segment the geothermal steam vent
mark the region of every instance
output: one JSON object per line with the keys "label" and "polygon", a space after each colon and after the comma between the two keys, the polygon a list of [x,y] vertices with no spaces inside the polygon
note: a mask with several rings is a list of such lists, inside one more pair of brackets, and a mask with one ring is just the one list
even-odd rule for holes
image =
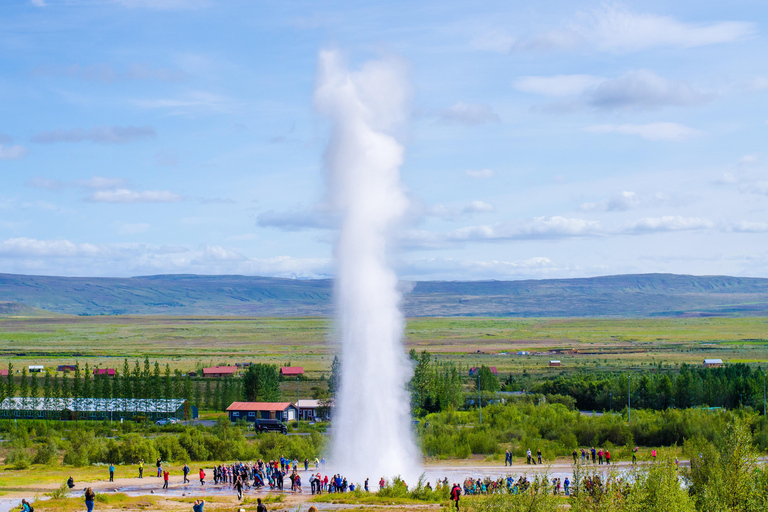
{"label": "geothermal steam vent", "polygon": [[400,182],[400,169],[403,159],[403,147],[394,136],[405,121],[409,89],[403,62],[393,59],[368,62],[358,71],[349,71],[337,51],[327,51],[320,54],[315,99],[317,109],[331,121],[332,129],[325,160],[328,176],[330,203],[342,221],[335,250],[337,317],[342,338],[342,384],[336,398],[331,462],[334,469],[355,481],[402,475],[410,482],[420,473],[418,452],[411,432],[409,397],[406,388],[411,368],[402,346],[404,319],[399,307],[401,300],[397,287],[397,276],[388,264],[388,253],[393,231],[409,205]]}

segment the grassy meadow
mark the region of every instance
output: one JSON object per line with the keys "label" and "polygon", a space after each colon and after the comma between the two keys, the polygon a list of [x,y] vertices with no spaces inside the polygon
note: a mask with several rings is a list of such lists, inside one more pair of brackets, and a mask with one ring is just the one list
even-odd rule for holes
{"label": "grassy meadow", "polygon": [[[583,319],[440,318],[408,319],[405,336],[406,349],[427,350],[440,359],[456,362],[463,367],[484,364],[497,367],[500,373],[533,372],[567,372],[576,369],[610,370],[664,364],[700,363],[706,357],[758,364],[768,361],[768,317],[741,318]],[[17,369],[30,364],[42,364],[48,367],[79,361],[103,367],[121,367],[123,357],[131,359],[148,357],[186,372],[201,364],[205,366],[251,361],[304,366],[310,380],[318,379],[329,371],[331,362],[339,347],[331,319],[317,317],[279,318],[142,316],[0,317],[0,365],[5,367],[9,359]],[[564,365],[557,369],[548,368],[549,359],[560,359]],[[533,355],[517,356],[517,351],[530,351]],[[296,382],[284,385],[295,393]]]}

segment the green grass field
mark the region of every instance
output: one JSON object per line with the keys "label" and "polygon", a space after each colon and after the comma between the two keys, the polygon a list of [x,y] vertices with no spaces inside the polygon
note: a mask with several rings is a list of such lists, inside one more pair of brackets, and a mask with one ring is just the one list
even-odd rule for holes
{"label": "green grass field", "polygon": [[[408,320],[405,336],[406,349],[427,350],[441,359],[456,362],[463,368],[480,364],[495,366],[502,372],[566,372],[576,369],[599,370],[643,367],[660,363],[678,365],[683,363],[700,364],[705,356],[756,364],[768,361],[768,317],[739,318],[635,319],[626,320],[586,319],[417,318]],[[79,361],[94,366],[122,368],[122,358],[149,358],[187,372],[200,363],[206,366],[251,361],[304,366],[310,380],[318,379],[327,372],[339,347],[331,320],[316,317],[290,318],[126,316],[72,317],[74,316],[0,318],[0,365],[5,367],[10,359],[16,368],[31,364],[42,364],[48,367]],[[297,382],[283,382],[284,393],[295,393]],[[564,365],[560,368],[548,368],[549,359],[560,359]],[[303,396],[314,383],[302,381],[298,385]],[[518,356],[517,351],[530,351],[534,355]]]}

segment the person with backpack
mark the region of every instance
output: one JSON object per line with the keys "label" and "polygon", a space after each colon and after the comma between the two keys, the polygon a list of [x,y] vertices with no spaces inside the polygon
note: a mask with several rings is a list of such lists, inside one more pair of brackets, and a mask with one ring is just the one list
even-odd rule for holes
{"label": "person with backpack", "polygon": [[67,485],[69,489],[70,489],[74,488],[75,484],[74,485],[74,480],[72,476],[70,476],[67,481]]}
{"label": "person with backpack", "polygon": [[458,512],[459,510],[459,502],[461,493],[461,489],[459,485],[456,483],[454,483],[453,487],[450,494],[450,499],[455,502],[455,507]]}
{"label": "person with backpack", "polygon": [[95,493],[90,486],[85,491],[84,495],[85,505],[86,503],[87,512],[92,512],[94,505]]}
{"label": "person with backpack", "polygon": [[21,511],[24,512],[34,512],[34,508],[32,506],[26,499],[22,499],[21,504]]}

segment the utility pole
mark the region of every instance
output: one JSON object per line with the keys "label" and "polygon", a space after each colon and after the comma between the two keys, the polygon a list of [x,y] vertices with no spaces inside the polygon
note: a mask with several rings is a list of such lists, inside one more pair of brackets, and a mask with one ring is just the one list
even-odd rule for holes
{"label": "utility pole", "polygon": [[482,406],[481,399],[480,376],[480,370],[478,367],[477,374],[478,391],[479,405],[479,423],[482,424]]}
{"label": "utility pole", "polygon": [[297,401],[296,405],[297,413],[297,428],[299,425],[299,415],[300,411],[299,406],[299,377],[297,374]]}

